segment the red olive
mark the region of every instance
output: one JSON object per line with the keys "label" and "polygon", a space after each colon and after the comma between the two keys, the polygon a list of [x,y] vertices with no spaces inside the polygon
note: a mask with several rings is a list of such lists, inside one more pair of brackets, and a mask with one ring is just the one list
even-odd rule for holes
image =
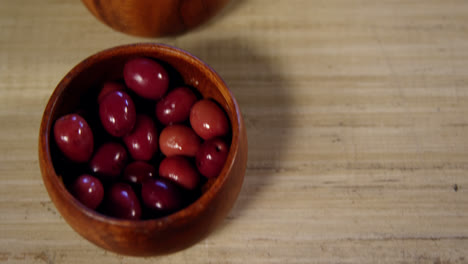
{"label": "red olive", "polygon": [[85,162],[89,160],[93,152],[94,143],[93,134],[87,122],[80,116],[76,114],[69,114],[60,118],[55,122],[54,129],[54,138],[57,145],[64,155],[69,159],[75,162]]}
{"label": "red olive", "polygon": [[80,202],[86,206],[91,209],[95,209],[99,206],[103,199],[104,195],[104,189],[102,183],[96,178],[92,176],[87,174],[83,174],[74,181],[71,187],[71,192]]}
{"label": "red olive", "polygon": [[123,91],[125,90],[125,86],[122,84],[117,82],[111,81],[109,81],[104,83],[100,92],[98,96],[98,103],[101,103],[104,97],[113,92],[118,91]]}
{"label": "red olive", "polygon": [[136,122],[134,129],[130,133],[126,135],[123,139],[131,156],[136,160],[140,160],[147,161],[151,159],[153,155],[158,149],[158,139],[157,130],[155,124],[151,118],[145,115],[137,115]]}
{"label": "red olive", "polygon": [[126,164],[128,157],[127,153],[125,149],[121,144],[112,142],[103,144],[100,148],[99,147],[90,162],[90,167],[93,173],[99,177],[103,180],[109,180],[116,179],[120,174]]}
{"label": "red olive", "polygon": [[135,193],[129,184],[121,183],[116,183],[107,190],[104,206],[105,206],[104,211],[111,216],[123,219],[136,220],[140,219],[142,213],[140,203]]}
{"label": "red olive", "polygon": [[152,178],[156,176],[156,172],[155,167],[150,164],[147,163],[142,161],[135,161],[131,163],[124,169],[123,175],[123,179],[128,182],[132,183],[136,183],[140,184],[147,180]]}
{"label": "red olive", "polygon": [[177,87],[170,92],[162,99],[156,104],[156,115],[158,119],[162,124],[166,125],[170,124],[179,123],[189,119],[190,114],[190,110],[193,105],[197,100],[197,98],[193,92],[189,88],[185,87]]}
{"label": "red olive", "polygon": [[162,131],[159,138],[160,149],[163,154],[167,156],[181,155],[188,156],[195,156],[196,153],[201,143],[201,140],[190,127],[185,126],[176,124],[165,127]]}
{"label": "red olive", "polygon": [[183,205],[183,197],[181,191],[177,185],[172,182],[165,179],[151,179],[146,181],[142,185],[141,194],[143,202],[148,208],[153,209],[158,211],[171,212],[180,209]]}
{"label": "red olive", "polygon": [[147,58],[136,58],[131,60],[130,60],[125,64],[123,73],[126,85],[136,93],[142,97],[155,100],[160,99],[168,89],[169,79],[167,71],[161,65],[155,61]]}
{"label": "red olive", "polygon": [[195,189],[198,185],[200,178],[197,170],[193,164],[186,158],[182,156],[170,156],[172,157],[167,157],[160,163],[159,170],[159,176],[171,180],[176,183],[183,188],[191,190]]}
{"label": "red olive", "polygon": [[225,135],[229,133],[229,123],[227,117],[222,109],[214,102],[208,99],[204,99],[199,101],[193,105],[190,114],[190,122],[192,127],[197,134],[202,138],[206,140],[212,138]]}
{"label": "red olive", "polygon": [[106,131],[113,136],[118,137],[124,136],[132,130],[135,124],[136,118],[136,112],[134,104],[132,100],[129,95],[124,92],[120,91],[115,91],[108,94],[104,97],[99,105],[99,114],[101,122]]}
{"label": "red olive", "polygon": [[208,178],[216,177],[221,171],[226,161],[229,151],[229,147],[222,139],[218,138],[214,138],[206,141],[202,144],[198,151],[196,155],[196,165],[199,172],[203,175]]}

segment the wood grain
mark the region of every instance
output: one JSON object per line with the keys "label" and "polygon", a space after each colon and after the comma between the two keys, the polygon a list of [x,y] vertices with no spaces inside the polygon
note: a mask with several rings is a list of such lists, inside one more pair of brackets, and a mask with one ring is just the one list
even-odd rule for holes
{"label": "wood grain", "polygon": [[468,139],[468,2],[463,0],[384,0],[380,1],[362,0],[235,0],[215,19],[194,31],[178,37],[149,40],[175,45],[191,52],[210,64],[223,77],[234,93],[244,114],[249,141],[249,157],[247,174],[238,202],[221,228],[197,245],[179,253],[159,258],[126,258],[97,248],[77,235],[56,212],[41,182],[37,156],[37,141],[40,119],[50,93],[65,73],[78,62],[92,53],[115,45],[148,40],[119,34],[94,19],[79,1],[65,0],[4,0],[0,6],[0,147],[0,172],[3,180],[0,189],[0,263],[263,263],[468,263]]}

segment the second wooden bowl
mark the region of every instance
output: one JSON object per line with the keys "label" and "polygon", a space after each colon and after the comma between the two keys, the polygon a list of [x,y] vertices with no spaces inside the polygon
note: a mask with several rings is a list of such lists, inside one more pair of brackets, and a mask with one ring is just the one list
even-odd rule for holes
{"label": "second wooden bowl", "polygon": [[109,0],[81,0],[91,13],[102,22],[116,30],[125,33],[138,36],[149,37],[158,37],[177,34],[191,29],[201,24],[211,18],[223,8],[230,0],[127,0],[123,1]]}

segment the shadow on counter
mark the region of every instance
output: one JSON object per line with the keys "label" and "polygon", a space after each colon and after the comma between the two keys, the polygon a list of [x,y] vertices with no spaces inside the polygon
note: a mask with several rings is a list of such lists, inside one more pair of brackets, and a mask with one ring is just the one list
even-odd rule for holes
{"label": "shadow on counter", "polygon": [[254,205],[267,187],[273,185],[274,179],[282,167],[282,161],[287,149],[290,136],[291,111],[292,105],[291,99],[288,93],[288,84],[282,73],[282,64],[269,56],[270,52],[262,50],[261,43],[255,43],[243,38],[231,37],[232,38],[211,39],[201,43],[190,43],[182,47],[210,65],[221,76],[236,98],[243,114],[247,131],[249,152],[248,157],[247,169],[243,186],[236,204],[227,218],[216,232],[221,230],[235,219],[243,217]]}

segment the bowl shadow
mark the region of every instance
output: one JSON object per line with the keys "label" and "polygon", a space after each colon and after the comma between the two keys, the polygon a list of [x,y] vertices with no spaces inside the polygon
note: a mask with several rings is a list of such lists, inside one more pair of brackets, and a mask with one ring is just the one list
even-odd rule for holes
{"label": "bowl shadow", "polygon": [[203,31],[209,28],[213,25],[219,23],[221,19],[222,21],[227,16],[234,12],[243,5],[249,1],[247,0],[230,0],[219,12],[212,17],[206,21],[195,27],[187,31],[177,35],[173,36],[167,36],[170,38],[181,36],[185,34],[199,32]]}
{"label": "bowl shadow", "polygon": [[214,24],[219,23],[219,21],[225,19],[225,17],[234,12],[243,5],[249,1],[247,0],[230,0],[219,12],[209,19],[200,25],[188,31],[191,32],[199,32],[211,27]]}
{"label": "bowl shadow", "polygon": [[263,193],[268,185],[272,185],[281,170],[283,157],[290,137],[290,130],[292,101],[288,93],[288,84],[283,72],[281,63],[270,56],[267,51],[261,49],[261,44],[237,37],[206,40],[202,43],[196,43],[192,42],[180,43],[180,47],[195,55],[212,67],[223,79],[234,95],[241,109],[244,118],[248,139],[248,162],[243,186],[236,203],[225,221],[214,232],[218,232],[238,218],[248,214],[249,210],[254,210],[256,202],[260,200]]}

